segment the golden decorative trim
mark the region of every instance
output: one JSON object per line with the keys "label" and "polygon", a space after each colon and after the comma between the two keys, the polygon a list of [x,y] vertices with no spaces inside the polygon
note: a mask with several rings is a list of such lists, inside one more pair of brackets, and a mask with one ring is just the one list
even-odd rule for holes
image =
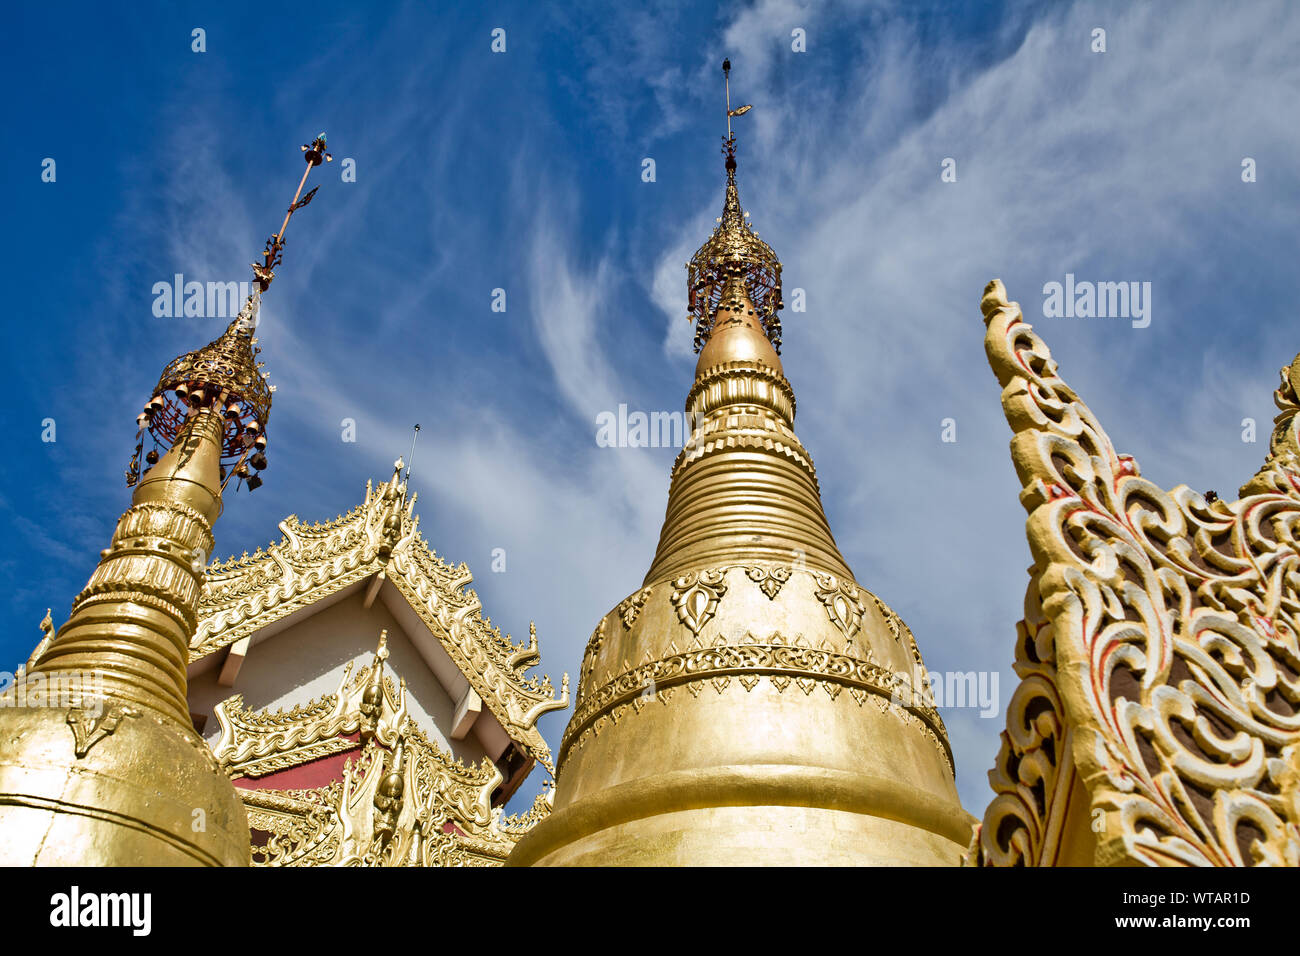
{"label": "golden decorative trim", "polygon": [[[759,450],[782,457],[796,465],[810,476],[815,488],[819,488],[814,464],[790,426],[770,413],[764,413],[759,406],[731,405],[716,410],[705,416],[677,456],[670,477],[675,480],[685,468],[713,455],[730,451]],[[750,431],[737,433],[739,427]]]}
{"label": "golden decorative trim", "polygon": [[597,657],[603,645],[606,619],[602,618],[591,636],[585,649],[580,668],[577,702],[581,701],[589,682],[590,676],[594,669]]}
{"label": "golden decorative trim", "polygon": [[1064,706],[1058,686],[1052,637],[1054,627],[1044,616],[1035,578],[1031,578],[1025,601],[1025,619],[1018,624],[1014,669],[1021,679],[1007,706],[1007,725],[995,767],[989,771],[989,782],[996,795],[984,813],[984,822],[977,829],[967,861],[995,866],[1052,865],[1058,862],[1063,820],[1071,785],[1075,776]]}
{"label": "golden decorative trim", "polygon": [[141,710],[113,701],[98,711],[93,711],[77,707],[71,708],[66,715],[67,722],[72,729],[75,741],[74,750],[78,758],[84,758],[96,743],[114,732],[123,719],[130,717],[141,717]]}
{"label": "golden decorative trim", "polygon": [[688,573],[675,579],[672,583],[673,589],[672,602],[679,618],[697,637],[703,627],[715,614],[721,597],[726,593],[725,574],[727,569],[714,569]]}
{"label": "golden decorative trim", "polygon": [[604,719],[618,720],[614,712],[645,698],[648,691],[666,701],[674,687],[685,684],[696,695],[706,682],[722,693],[735,676],[750,691],[765,676],[781,692],[794,680],[805,694],[819,684],[833,700],[845,688],[860,706],[873,694],[884,707],[913,714],[929,729],[927,735],[942,752],[951,771],[952,757],[942,720],[934,709],[903,692],[904,683],[900,676],[888,668],[822,647],[807,647],[801,639],[788,641],[778,634],[761,641],[748,633],[739,643],[727,643],[724,637],[710,645],[691,648],[626,670],[586,697],[577,706],[560,745],[559,762],[590,733],[599,733],[598,722]]}
{"label": "golden decorative trim", "polygon": [[333,737],[306,745],[287,753],[275,754],[259,759],[253,759],[232,769],[249,778],[259,778],[312,761],[357,748],[358,743],[345,737]]}
{"label": "golden decorative trim", "polygon": [[[1003,390],[1003,407],[1013,430],[1012,456],[1022,481],[1029,542],[1036,558],[1016,662],[1023,681],[1015,696],[992,781],[997,792],[970,853],[973,863],[1051,863],[1062,830],[1095,834],[1095,862],[1155,865],[1300,865],[1300,601],[1295,570],[1300,564],[1300,480],[1293,451],[1295,392],[1287,374],[1276,398],[1282,410],[1267,464],[1234,503],[1207,498],[1182,485],[1168,492],[1141,476],[1136,460],[1120,454],[1090,410],[1058,375],[1050,352],[995,280],[985,291],[986,352]],[[1071,759],[1090,803],[1061,811]]]}
{"label": "golden decorative trim", "polygon": [[914,636],[909,627],[883,600],[865,589],[860,590],[873,600],[884,619],[893,636],[898,643],[907,647],[914,662],[920,667],[924,668],[924,662]]}
{"label": "golden decorative trim", "polygon": [[817,584],[815,595],[825,608],[829,619],[845,636],[850,643],[860,628],[865,606],[861,601],[859,589],[850,581],[842,581],[832,574],[814,571],[813,575]]}
{"label": "golden decorative trim", "polygon": [[282,712],[250,711],[245,707],[242,696],[237,694],[216,705],[214,712],[220,726],[220,735],[212,749],[217,760],[233,776],[258,777],[359,746],[345,737],[362,731],[373,687],[378,690],[377,712],[369,724],[370,736],[391,747],[409,716],[404,683],[396,684],[384,675],[382,646],[371,665],[356,671],[352,661],[345,668],[337,691]]}
{"label": "golden decorative trim", "polygon": [[759,584],[761,590],[770,600],[774,600],[780,592],[781,588],[791,577],[792,571],[789,567],[776,566],[771,568],[759,567],[749,567],[745,569],[750,580]]}
{"label": "golden decorative trim", "polygon": [[696,415],[704,415],[723,407],[738,404],[752,404],[769,409],[788,423],[793,423],[796,412],[796,401],[792,387],[783,374],[760,364],[732,361],[713,366],[698,373],[685,401],[686,412]]}
{"label": "golden decorative trim", "polygon": [[210,566],[201,602],[198,629],[190,648],[190,661],[198,660],[376,573],[383,572],[425,623],[511,738],[549,769],[551,752],[535,725],[541,714],[568,706],[567,673],[558,699],[548,676],[540,680],[526,673],[539,659],[535,632],[527,643],[516,644],[481,615],[481,605],[474,591],[465,589],[473,578],[465,564],[454,567],[439,558],[419,534],[414,495],[408,497],[396,471],[389,483],[377,488],[368,481],[364,503],[330,523],[305,525],[293,514],[280,523],[283,539],[264,550]]}
{"label": "golden decorative trim", "polygon": [[[526,814],[508,817],[492,806],[492,795],[504,780],[500,770],[487,758],[471,766],[441,749],[410,723],[404,686],[385,675],[385,649],[382,642],[370,665],[356,669],[349,663],[337,692],[284,712],[248,711],[237,694],[216,707],[222,735],[214,751],[228,771],[236,777],[255,777],[297,766],[330,754],[356,749],[345,762],[341,779],[322,787],[296,790],[240,789],[252,826],[271,834],[265,844],[253,847],[253,863],[265,866],[360,866],[501,865],[517,840],[550,812],[550,792],[544,792]],[[368,721],[373,731],[361,742],[348,738]]]}
{"label": "golden decorative trim", "polygon": [[619,604],[617,611],[626,631],[631,629],[639,613],[652,593],[653,587],[645,587]]}
{"label": "golden decorative trim", "polygon": [[[241,790],[253,826],[273,834],[265,845],[254,848],[253,864],[268,866],[397,866],[502,865],[516,841],[549,813],[549,792],[540,796],[526,814],[506,816],[490,806],[490,796],[504,778],[486,757],[478,766],[468,766],[446,754],[408,725],[397,739],[392,754],[374,739],[345,764],[343,779],[320,788],[294,791]],[[445,832],[448,822],[457,830]]]}

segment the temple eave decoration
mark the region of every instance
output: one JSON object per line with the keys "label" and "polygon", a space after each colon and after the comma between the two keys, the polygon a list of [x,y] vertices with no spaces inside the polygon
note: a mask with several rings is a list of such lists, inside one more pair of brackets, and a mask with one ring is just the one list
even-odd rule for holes
{"label": "temple eave decoration", "polygon": [[539,763],[553,773],[551,752],[536,725],[542,714],[568,706],[568,675],[564,676],[558,696],[549,678],[527,674],[540,661],[535,627],[526,642],[516,643],[481,614],[481,602],[469,586],[473,576],[464,564],[453,566],[438,556],[419,532],[415,493],[407,497],[399,463],[391,480],[378,488],[368,481],[364,503],[330,522],[307,525],[292,514],[279,524],[282,540],[266,548],[210,566],[202,599],[198,628],[190,648],[190,662],[206,657],[361,581],[392,584],[428,628],[502,727]]}
{"label": "temple eave decoration", "polygon": [[[491,798],[503,781],[501,771],[487,758],[470,765],[444,751],[414,725],[409,715],[404,681],[395,682],[386,672],[387,651],[383,638],[369,666],[348,665],[335,692],[285,711],[249,711],[239,694],[216,706],[221,732],[213,751],[243,799],[252,833],[252,863],[263,866],[501,866],[517,840],[550,811],[551,790],[545,788],[525,814],[506,816]],[[295,786],[305,774],[323,770],[330,779],[318,786]]]}
{"label": "temple eave decoration", "polygon": [[1300,357],[1285,370],[1274,398],[1279,409],[1267,463],[1232,502],[1181,485],[1167,491],[1142,476],[1135,458],[1117,453],[1100,422],[1058,374],[1049,350],[995,280],[983,297],[987,355],[1003,389],[1002,404],[1014,434],[1010,450],[1020,480],[1033,562],[1014,663],[1022,682],[1012,696],[997,763],[988,776],[996,794],[972,843],[968,862],[985,865],[1177,865],[1200,866],[1300,865],[1300,582],[1300,470],[1297,457]]}

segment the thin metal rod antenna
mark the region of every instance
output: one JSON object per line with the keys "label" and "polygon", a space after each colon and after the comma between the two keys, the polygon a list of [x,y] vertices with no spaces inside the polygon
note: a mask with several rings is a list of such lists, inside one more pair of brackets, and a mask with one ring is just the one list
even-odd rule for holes
{"label": "thin metal rod antenna", "polygon": [[407,460],[407,466],[403,480],[405,481],[409,479],[413,463],[413,458],[416,441],[421,427],[418,423],[414,425],[414,430],[411,448]]}
{"label": "thin metal rod antenna", "polygon": [[729,94],[729,68],[724,65],[724,83],[726,107],[727,121],[728,139],[731,135],[731,116]]}
{"label": "thin metal rod antenna", "polygon": [[282,243],[290,218],[295,210],[303,188],[312,169],[313,165],[309,163],[300,182],[294,198],[289,207],[285,218],[279,231],[274,238],[277,245]]}

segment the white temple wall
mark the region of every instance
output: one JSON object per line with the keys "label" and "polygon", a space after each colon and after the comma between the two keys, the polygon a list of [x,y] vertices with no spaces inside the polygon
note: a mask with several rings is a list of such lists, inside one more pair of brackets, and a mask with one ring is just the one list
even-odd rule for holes
{"label": "white temple wall", "polygon": [[[212,743],[219,737],[219,724],[213,712],[217,703],[239,692],[250,709],[288,709],[336,691],[348,661],[355,661],[354,670],[370,665],[381,629],[388,629],[388,676],[406,678],[408,705],[412,720],[433,743],[468,762],[479,762],[486,753],[474,730],[463,740],[450,740],[445,733],[452,723],[456,702],[441,685],[421,655],[382,600],[373,602],[370,608],[363,607],[365,589],[359,589],[337,602],[259,642],[255,639],[232,687],[221,686],[218,682],[224,650],[213,656],[219,660],[191,679],[189,697],[191,713],[207,717],[202,734]],[[492,720],[486,713],[479,720]]]}

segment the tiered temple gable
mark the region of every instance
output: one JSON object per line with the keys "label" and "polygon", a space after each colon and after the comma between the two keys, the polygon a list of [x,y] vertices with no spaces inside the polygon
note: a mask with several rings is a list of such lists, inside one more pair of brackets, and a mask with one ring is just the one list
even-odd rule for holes
{"label": "tiered temple gable", "polygon": [[[368,481],[364,503],[329,523],[306,525],[292,514],[278,525],[284,538],[267,549],[210,566],[199,610],[199,627],[190,648],[191,683],[200,684],[202,675],[225,672],[228,687],[235,687],[244,659],[262,642],[352,598],[364,611],[380,606],[395,619],[443,687],[466,707],[465,720],[482,708],[527,758],[551,769],[551,752],[536,726],[541,714],[568,706],[567,674],[558,700],[549,678],[526,674],[539,660],[535,630],[527,641],[516,644],[482,615],[477,593],[466,588],[473,576],[464,564],[453,566],[438,557],[419,533],[415,504],[396,470],[390,482],[377,488]],[[373,644],[375,630],[352,635],[354,654]]]}
{"label": "tiered temple gable", "polygon": [[[363,503],[331,522],[307,525],[291,515],[278,525],[284,537],[269,548],[214,564],[207,571],[189,667],[191,717],[234,779],[251,816],[255,862],[284,864],[502,862],[524,824],[497,826],[494,820],[537,762],[553,774],[552,755],[536,724],[541,715],[569,704],[567,674],[558,697],[550,679],[527,674],[539,659],[535,628],[518,644],[484,617],[466,565],[452,566],[433,551],[419,533],[414,494],[408,497],[399,461],[389,482],[368,485]],[[375,843],[357,812],[374,805],[380,773],[387,774],[400,741],[408,800],[395,837]],[[366,707],[378,707],[387,716],[368,733]],[[358,698],[366,674],[373,676],[370,704]],[[373,663],[366,663],[381,629],[386,636]],[[397,687],[381,675],[385,662],[401,679]],[[352,845],[342,838],[345,822],[354,836]],[[547,809],[535,803],[530,821]]]}
{"label": "tiered temple gable", "polygon": [[268,866],[500,866],[518,839],[549,812],[552,791],[545,789],[525,815],[505,817],[495,797],[505,778],[489,757],[468,764],[437,745],[412,722],[405,681],[395,682],[386,672],[386,633],[368,665],[357,668],[349,661],[335,692],[283,712],[249,711],[238,694],[216,706],[220,734],[213,751],[231,777],[247,809],[252,835],[252,864]]}

